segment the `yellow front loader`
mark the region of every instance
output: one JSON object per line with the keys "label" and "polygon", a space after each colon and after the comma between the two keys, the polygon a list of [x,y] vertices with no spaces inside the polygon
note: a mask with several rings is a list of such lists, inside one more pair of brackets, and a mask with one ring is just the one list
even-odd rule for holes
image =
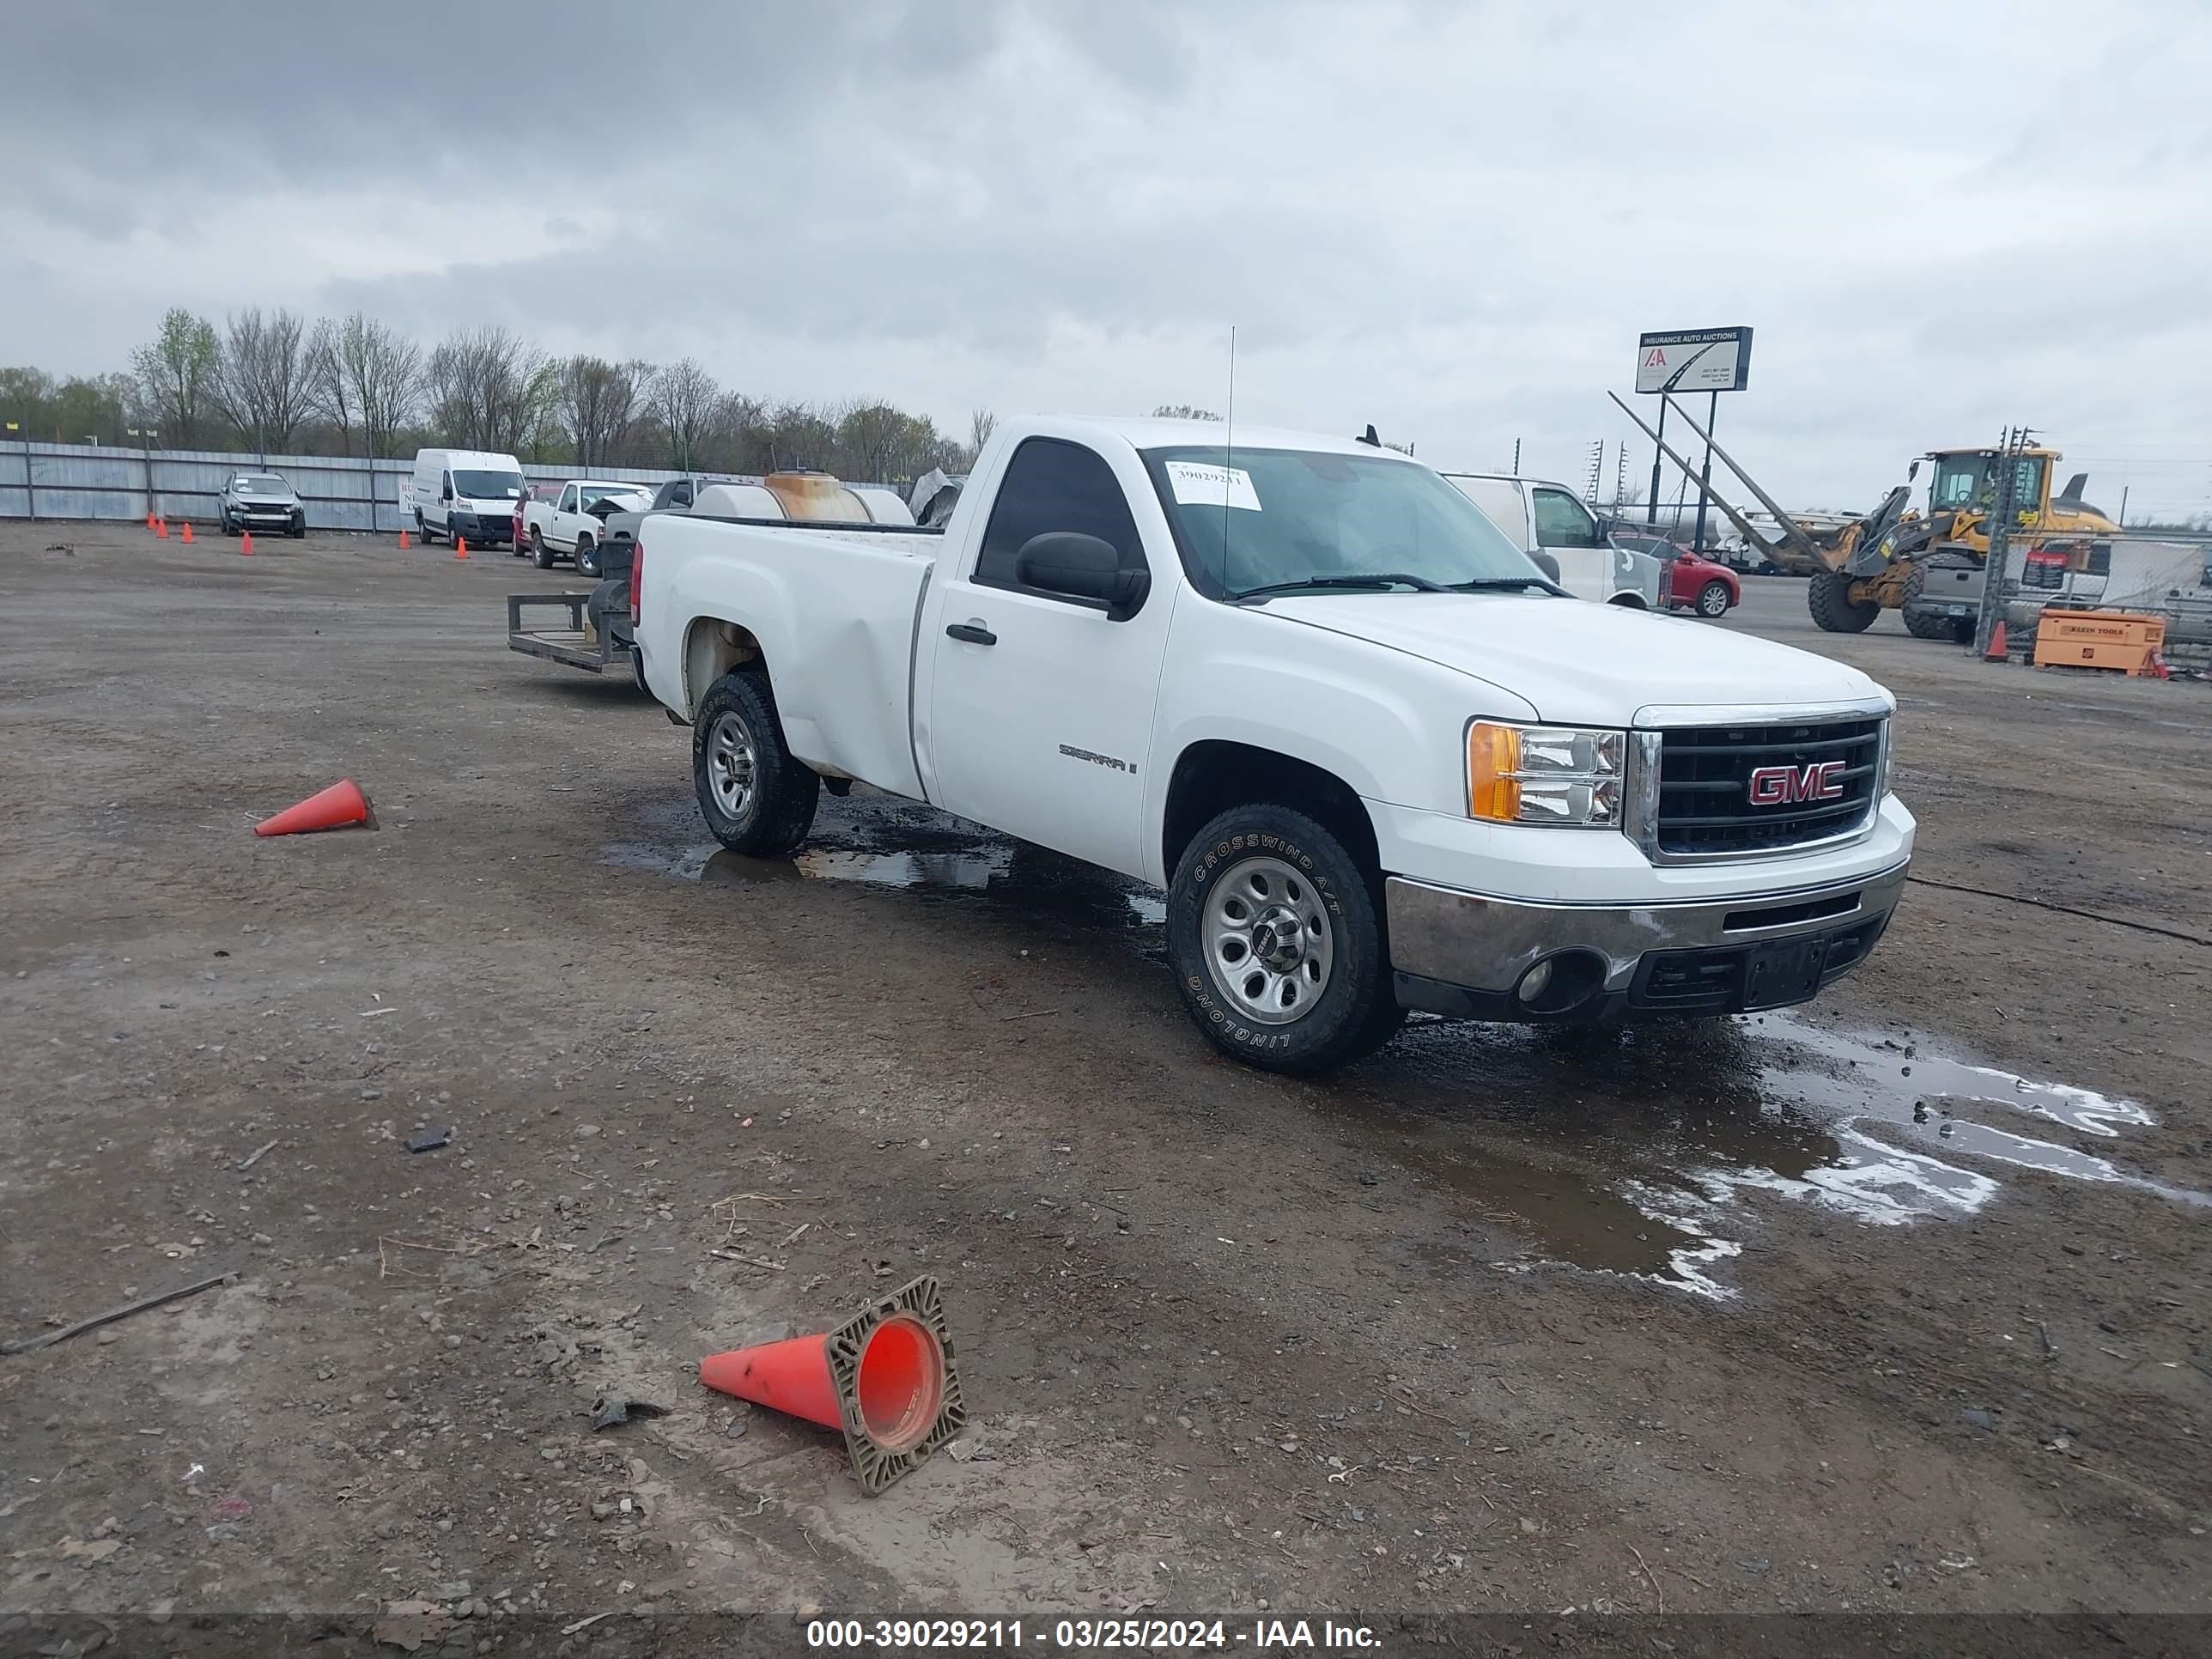
{"label": "yellow front loader", "polygon": [[[1824,632],[1863,632],[1886,608],[1899,610],[1910,632],[1921,638],[1969,641],[1981,599],[2002,452],[1995,447],[1936,450],[1911,463],[1906,483],[1893,489],[1877,509],[1832,531],[1807,532],[1756,483],[1678,402],[1671,408],[1771,514],[1783,533],[1780,543],[1770,541],[1717,493],[1710,498],[1751,545],[1782,568],[1809,575],[1808,602],[1811,617]],[[2031,580],[2055,586],[2074,573],[2101,579],[2110,568],[2110,538],[2122,534],[2120,525],[2081,499],[2087,475],[2076,473],[2057,495],[2051,489],[2058,451],[2032,447],[2014,454],[2013,544],[2023,547]],[[1693,480],[1698,471],[1616,395],[1613,400]],[[1935,464],[1925,512],[1910,506],[1912,483],[1923,460]]]}

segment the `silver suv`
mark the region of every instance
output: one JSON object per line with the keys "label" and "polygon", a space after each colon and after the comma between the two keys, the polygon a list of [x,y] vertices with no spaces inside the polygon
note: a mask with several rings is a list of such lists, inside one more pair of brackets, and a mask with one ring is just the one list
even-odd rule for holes
{"label": "silver suv", "polygon": [[293,488],[280,476],[273,473],[237,473],[228,478],[218,499],[219,514],[222,533],[234,535],[247,530],[283,531],[296,539],[306,534],[304,507]]}

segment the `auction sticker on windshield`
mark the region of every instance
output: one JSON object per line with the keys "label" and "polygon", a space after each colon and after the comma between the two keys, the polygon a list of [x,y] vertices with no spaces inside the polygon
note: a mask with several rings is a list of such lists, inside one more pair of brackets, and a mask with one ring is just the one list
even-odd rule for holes
{"label": "auction sticker on windshield", "polygon": [[1236,468],[1171,460],[1164,463],[1176,503],[1182,505],[1201,505],[1238,508],[1256,513],[1262,510],[1248,471]]}

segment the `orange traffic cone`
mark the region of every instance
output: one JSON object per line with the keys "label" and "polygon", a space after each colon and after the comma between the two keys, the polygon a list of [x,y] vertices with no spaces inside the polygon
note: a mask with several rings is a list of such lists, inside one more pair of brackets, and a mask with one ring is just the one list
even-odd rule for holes
{"label": "orange traffic cone", "polygon": [[843,1432],[856,1477],[866,1493],[878,1494],[953,1437],[966,1420],[953,1363],[953,1350],[935,1279],[925,1274],[832,1332],[713,1354],[700,1362],[700,1380],[710,1388]]}
{"label": "orange traffic cone", "polygon": [[155,514],[149,510],[146,518],[146,528],[149,533],[155,532],[156,520]]}
{"label": "orange traffic cone", "polygon": [[401,550],[408,550],[410,546],[410,534],[406,529],[402,528],[398,533],[398,546]]}
{"label": "orange traffic cone", "polygon": [[181,523],[181,539],[185,544],[192,544],[194,541],[193,527],[188,520]]}
{"label": "orange traffic cone", "polygon": [[252,556],[255,551],[250,530],[241,532],[241,540],[240,551],[242,556]]}
{"label": "orange traffic cone", "polygon": [[253,826],[258,836],[273,836],[333,829],[369,821],[370,807],[361,789],[349,779],[339,782]]}
{"label": "orange traffic cone", "polygon": [[1996,623],[1984,659],[1989,661],[2008,661],[2005,622],[2001,617]]}
{"label": "orange traffic cone", "polygon": [[465,537],[455,537],[455,557],[459,560],[465,560],[468,556],[468,549]]}
{"label": "orange traffic cone", "polygon": [[155,532],[158,538],[168,538],[168,530],[165,518],[157,517],[155,522]]}

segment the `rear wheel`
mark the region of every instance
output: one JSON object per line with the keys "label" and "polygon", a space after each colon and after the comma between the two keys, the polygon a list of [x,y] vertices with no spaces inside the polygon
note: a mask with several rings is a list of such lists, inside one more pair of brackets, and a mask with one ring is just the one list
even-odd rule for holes
{"label": "rear wheel", "polygon": [[726,674],[710,689],[694,719],[694,787],[708,829],[726,848],[750,857],[776,857],[789,854],[805,839],[818,801],[819,776],[791,756],[784,740],[771,690],[764,675],[736,672]]}
{"label": "rear wheel", "polygon": [[1730,607],[1729,591],[1726,583],[1717,580],[1708,582],[1699,589],[1695,603],[1697,613],[1710,619],[1724,617]]}
{"label": "rear wheel", "polygon": [[1389,1040],[1403,1021],[1389,973],[1380,908],[1370,875],[1333,834],[1307,816],[1279,804],[1254,803],[1222,812],[1200,832],[1181,860],[1169,897],[1168,950],[1187,1012],[1218,1051],[1256,1067],[1291,1074],[1317,1073],[1357,1060]]}
{"label": "rear wheel", "polygon": [[1811,618],[1820,630],[1833,633],[1856,633],[1865,631],[1879,616],[1881,607],[1876,600],[1855,600],[1850,596],[1854,580],[1842,572],[1825,570],[1814,573],[1808,586],[1808,601]]}
{"label": "rear wheel", "polygon": [[554,562],[552,552],[545,544],[540,526],[533,525],[530,530],[530,538],[534,565],[540,569],[550,569]]}
{"label": "rear wheel", "polygon": [[574,556],[576,567],[580,574],[596,578],[601,574],[596,546],[589,536],[580,535],[576,544]]}

